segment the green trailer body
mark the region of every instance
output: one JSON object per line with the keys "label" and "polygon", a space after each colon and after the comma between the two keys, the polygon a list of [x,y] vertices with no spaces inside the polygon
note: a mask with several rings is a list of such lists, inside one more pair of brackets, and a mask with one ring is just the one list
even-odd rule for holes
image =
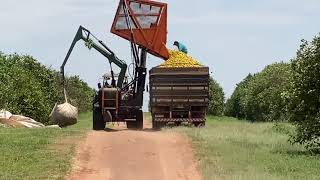
{"label": "green trailer body", "polygon": [[156,67],[149,70],[150,86],[150,108],[152,116],[152,123],[155,128],[171,122],[178,124],[182,122],[187,122],[195,124],[197,126],[205,124],[206,114],[208,108],[209,96],[209,67],[167,68]]}

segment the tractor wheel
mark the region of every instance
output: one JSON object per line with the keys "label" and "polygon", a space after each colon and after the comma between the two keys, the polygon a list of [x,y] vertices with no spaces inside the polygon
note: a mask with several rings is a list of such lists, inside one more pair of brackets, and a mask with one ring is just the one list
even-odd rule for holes
{"label": "tractor wheel", "polygon": [[136,117],[137,129],[142,130],[143,128],[143,111],[141,110],[140,109],[137,113]]}
{"label": "tractor wheel", "polygon": [[112,122],[112,113],[111,115],[110,111],[106,111],[103,117],[104,117],[104,122]]}
{"label": "tractor wheel", "polygon": [[130,121],[126,122],[127,124],[127,128],[130,129],[135,129],[142,130],[143,128],[143,112],[142,110],[138,110],[136,116],[136,121]]}
{"label": "tractor wheel", "polygon": [[94,107],[93,114],[93,130],[104,130],[105,128],[106,123],[103,120],[102,114],[100,110],[100,108]]}
{"label": "tractor wheel", "polygon": [[134,121],[127,121],[126,124],[127,124],[127,128],[130,129],[136,129],[136,122]]}

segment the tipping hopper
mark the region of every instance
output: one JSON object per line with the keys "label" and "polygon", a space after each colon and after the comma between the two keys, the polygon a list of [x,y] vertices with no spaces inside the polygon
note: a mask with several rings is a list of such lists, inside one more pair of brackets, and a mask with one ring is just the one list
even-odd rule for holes
{"label": "tipping hopper", "polygon": [[167,4],[153,1],[145,0],[120,0],[120,1],[114,20],[111,30],[111,32],[127,40],[143,47],[150,53],[165,60],[169,58],[169,54],[166,47],[167,35]]}

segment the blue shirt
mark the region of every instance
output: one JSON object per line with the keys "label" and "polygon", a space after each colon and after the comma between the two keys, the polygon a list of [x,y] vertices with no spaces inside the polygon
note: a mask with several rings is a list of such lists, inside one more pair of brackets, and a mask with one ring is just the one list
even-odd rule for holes
{"label": "blue shirt", "polygon": [[188,52],[187,47],[183,44],[179,42],[179,43],[178,47],[180,51],[184,52],[186,55]]}

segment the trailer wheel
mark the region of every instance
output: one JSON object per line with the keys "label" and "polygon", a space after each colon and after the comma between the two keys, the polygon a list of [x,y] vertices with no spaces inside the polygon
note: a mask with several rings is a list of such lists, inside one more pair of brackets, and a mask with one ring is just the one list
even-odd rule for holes
{"label": "trailer wheel", "polygon": [[152,124],[152,128],[155,130],[160,130],[161,128],[161,126],[159,122],[157,122],[153,121]]}
{"label": "trailer wheel", "polygon": [[106,123],[103,120],[102,114],[100,110],[100,108],[96,107],[94,107],[93,114],[93,130],[104,130],[105,128]]}
{"label": "trailer wheel", "polygon": [[182,122],[175,122],[175,126],[180,126]]}
{"label": "trailer wheel", "polygon": [[142,110],[138,110],[136,114],[136,121],[130,121],[126,122],[128,130],[129,129],[135,129],[142,130],[143,128],[143,112]]}
{"label": "trailer wheel", "polygon": [[152,116],[152,128],[155,130],[160,130],[161,128],[161,123],[156,121],[155,122],[155,118],[156,117]]}
{"label": "trailer wheel", "polygon": [[195,122],[193,123],[195,127],[204,127],[205,126],[205,122]]}

